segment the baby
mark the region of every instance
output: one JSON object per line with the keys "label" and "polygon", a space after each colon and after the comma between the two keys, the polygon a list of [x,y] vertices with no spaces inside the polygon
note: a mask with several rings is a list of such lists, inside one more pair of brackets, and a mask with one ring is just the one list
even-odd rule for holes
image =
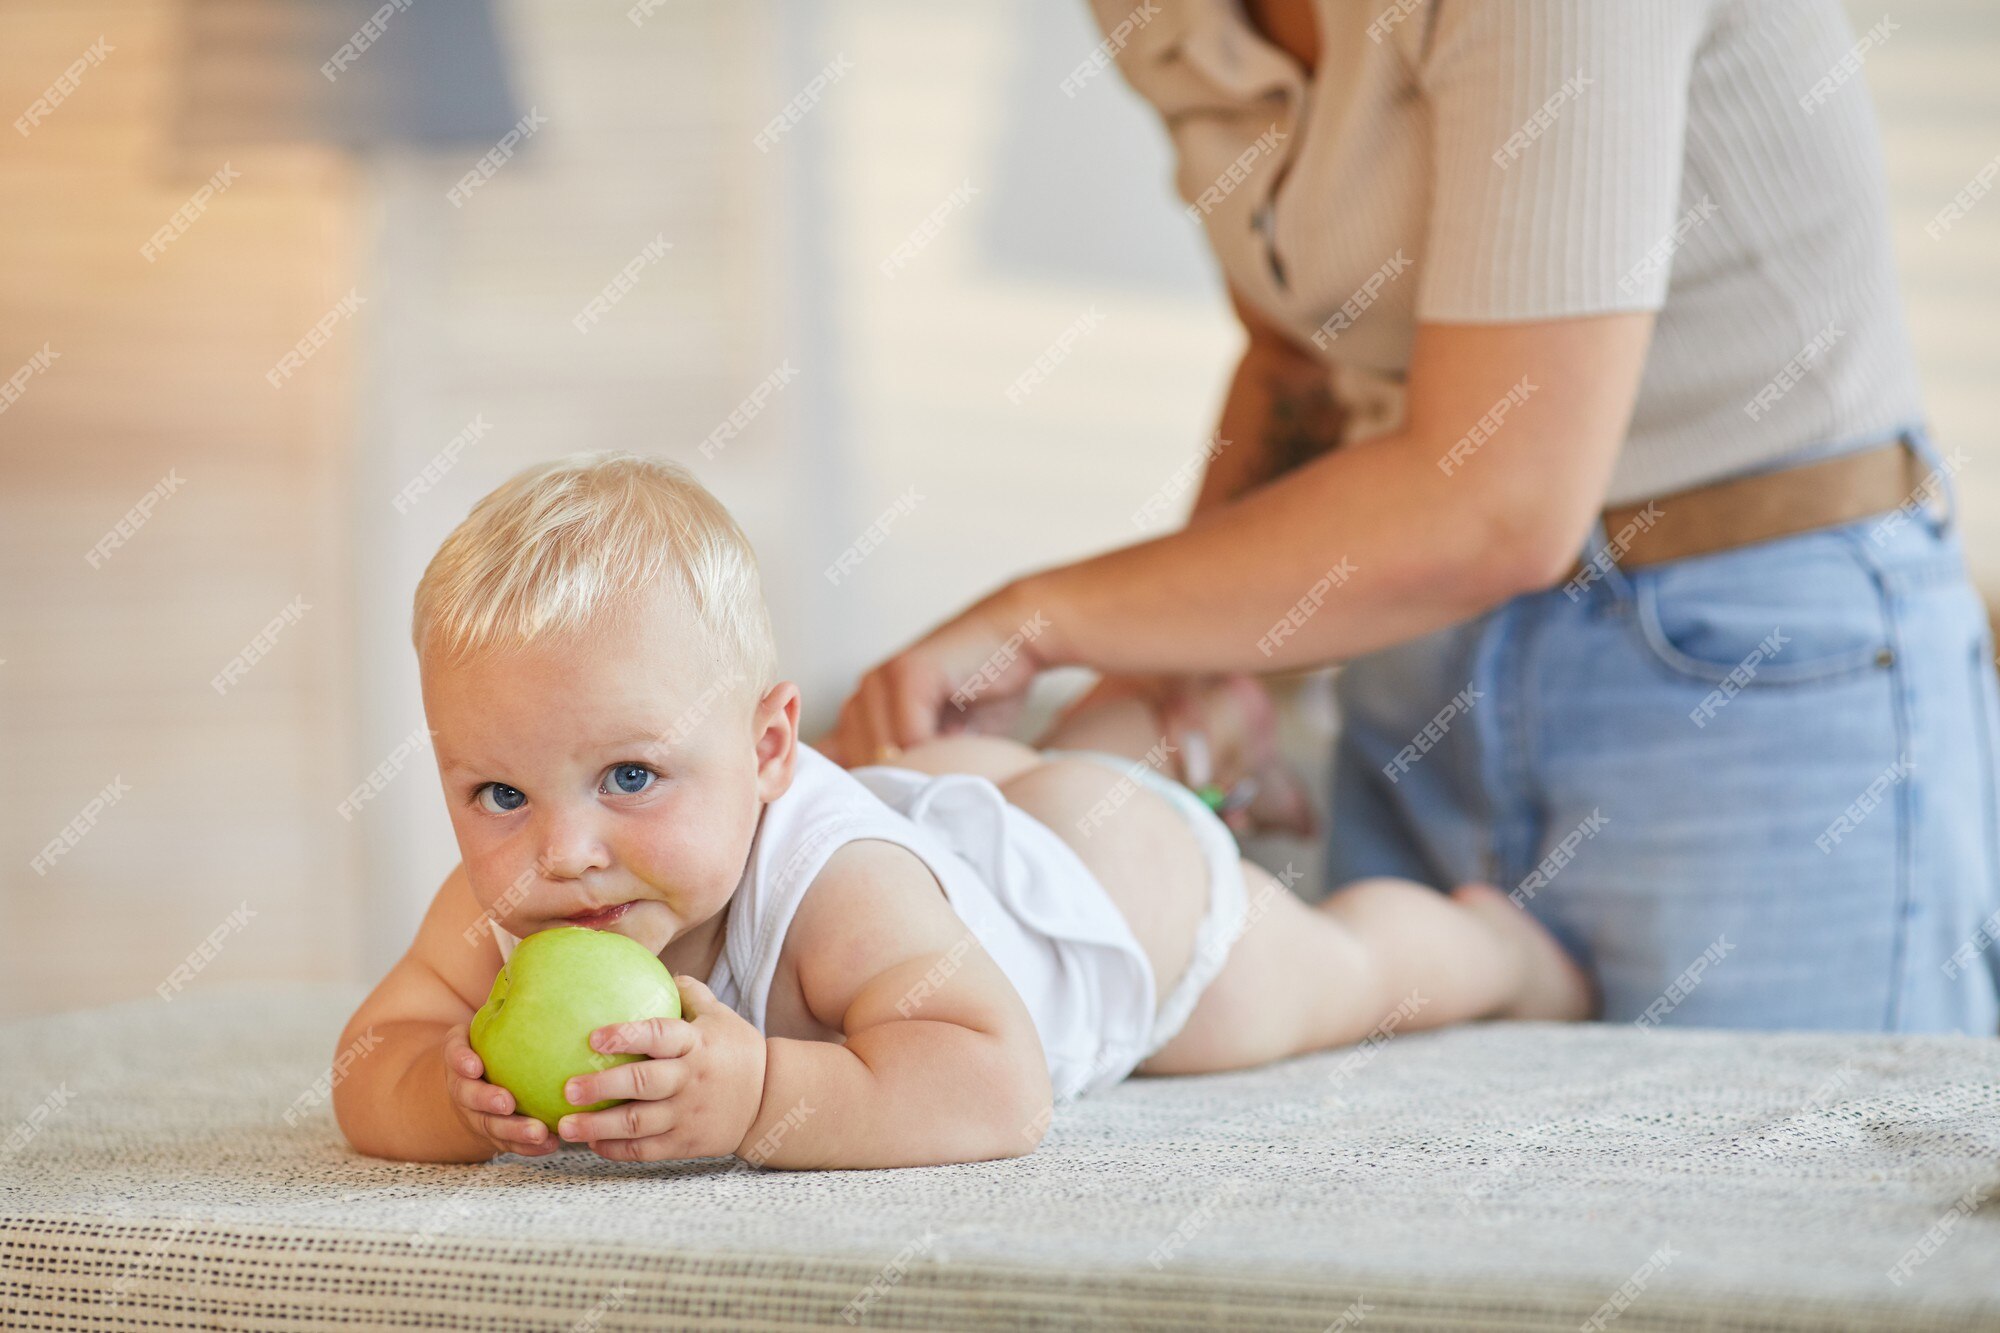
{"label": "baby", "polygon": [[[555,1152],[563,1139],[620,1162],[734,1155],[765,1167],[861,1168],[976,1161],[1032,1152],[1056,1102],[1142,1074],[1231,1070],[1351,1042],[1374,1032],[1491,1017],[1583,1019],[1595,1005],[1589,983],[1550,936],[1490,885],[1467,885],[1448,895],[1406,880],[1359,880],[1311,907],[1239,852],[1217,815],[1155,767],[1160,746],[1151,720],[1134,725],[1130,756],[1097,751],[1039,751],[999,738],[958,734],[909,749],[894,765],[844,769],[798,739],[799,688],[781,678],[751,546],[728,512],[678,464],[622,453],[575,456],[526,470],[486,497],[444,542],[419,582],[413,624],[425,710],[462,860],[437,893],[409,950],[351,1017],[339,1050],[368,1033],[372,1048],[333,1092],[338,1123],[357,1151],[386,1158],[459,1162]],[[468,1022],[521,937],[568,924],[618,932],[654,951],[678,978],[686,1016],[595,1029],[594,1049],[642,1057],[570,1082],[571,1104],[628,1099],[561,1119],[559,1141],[490,1082],[467,1041]]]}

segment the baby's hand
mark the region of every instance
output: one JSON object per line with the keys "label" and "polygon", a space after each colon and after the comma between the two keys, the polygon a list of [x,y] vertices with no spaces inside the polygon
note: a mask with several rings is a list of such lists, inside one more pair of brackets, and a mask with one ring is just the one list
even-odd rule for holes
{"label": "baby's hand", "polygon": [[493,1144],[498,1152],[540,1156],[560,1150],[541,1122],[529,1116],[513,1114],[515,1100],[508,1090],[483,1081],[483,1063],[469,1045],[467,1023],[451,1027],[444,1040],[443,1055],[451,1103],[460,1120],[470,1130]]}
{"label": "baby's hand", "polygon": [[656,1018],[598,1028],[590,1036],[597,1051],[632,1053],[650,1057],[570,1079],[564,1095],[576,1106],[613,1098],[630,1099],[616,1107],[567,1115],[557,1125],[564,1139],[587,1142],[596,1153],[612,1160],[651,1161],[735,1154],[753,1125],[761,1105],[765,1063],[765,1041],[755,1027],[720,1002],[705,985],[689,976],[677,976],[685,1019]]}

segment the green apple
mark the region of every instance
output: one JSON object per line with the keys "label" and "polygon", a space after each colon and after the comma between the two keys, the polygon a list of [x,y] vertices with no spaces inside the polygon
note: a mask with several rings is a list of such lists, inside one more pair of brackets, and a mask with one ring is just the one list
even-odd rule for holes
{"label": "green apple", "polygon": [[616,1106],[626,1099],[611,1099],[580,1107],[568,1103],[563,1091],[568,1078],[645,1058],[633,1053],[601,1053],[589,1045],[590,1034],[601,1026],[655,1017],[680,1018],[680,995],[669,969],[640,943],[614,932],[571,926],[539,931],[521,940],[497,975],[488,998],[469,1023],[469,1043],[484,1064],[484,1079],[511,1092],[517,1112],[541,1120],[553,1133],[562,1115]]}

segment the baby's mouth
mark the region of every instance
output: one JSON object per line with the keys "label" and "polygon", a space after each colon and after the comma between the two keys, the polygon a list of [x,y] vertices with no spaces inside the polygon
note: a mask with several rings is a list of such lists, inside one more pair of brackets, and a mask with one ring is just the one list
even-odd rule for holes
{"label": "baby's mouth", "polygon": [[593,929],[604,929],[614,924],[624,916],[634,904],[629,901],[599,911],[561,918],[565,924]]}

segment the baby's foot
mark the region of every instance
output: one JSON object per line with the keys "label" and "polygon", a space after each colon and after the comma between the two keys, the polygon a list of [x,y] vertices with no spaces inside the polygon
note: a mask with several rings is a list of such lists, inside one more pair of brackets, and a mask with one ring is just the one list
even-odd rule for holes
{"label": "baby's foot", "polygon": [[1519,994],[1513,1003],[1502,1008],[1494,1017],[1530,1020],[1584,1020],[1595,1016],[1600,1001],[1593,981],[1545,927],[1493,885],[1475,882],[1462,885],[1450,893],[1454,900],[1487,921],[1518,950],[1521,961]]}

